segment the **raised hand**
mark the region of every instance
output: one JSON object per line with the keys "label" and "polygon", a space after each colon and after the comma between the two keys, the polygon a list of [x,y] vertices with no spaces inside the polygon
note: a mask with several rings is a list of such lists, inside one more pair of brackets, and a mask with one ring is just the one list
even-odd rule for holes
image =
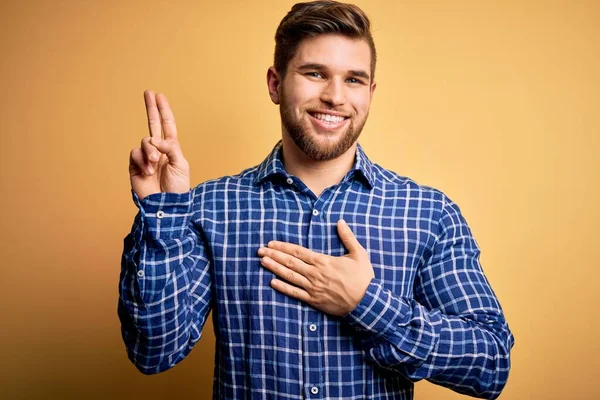
{"label": "raised hand", "polygon": [[312,251],[301,246],[289,243],[274,241],[268,243],[268,247],[261,247],[258,251],[263,267],[291,283],[276,279],[271,280],[271,286],[282,293],[294,298],[301,300],[326,313],[337,316],[343,316],[355,309],[363,297],[374,275],[374,271],[367,252],[356,238],[347,223],[343,220],[339,220],[337,226],[339,236],[349,253],[340,257],[331,256]]}
{"label": "raised hand", "polygon": [[151,194],[162,192],[184,193],[190,190],[190,166],[184,157],[178,141],[176,125],[172,111],[165,96],[146,89],[144,97],[147,113],[150,135],[141,140],[141,146],[132,150],[130,154],[129,169],[131,187],[141,200]]}

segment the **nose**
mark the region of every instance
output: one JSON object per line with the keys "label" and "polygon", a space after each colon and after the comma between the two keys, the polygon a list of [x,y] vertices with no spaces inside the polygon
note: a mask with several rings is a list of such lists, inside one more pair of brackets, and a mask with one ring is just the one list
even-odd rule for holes
{"label": "nose", "polygon": [[346,103],[346,96],[344,84],[340,80],[336,79],[331,79],[326,85],[321,93],[321,101],[328,104],[332,106],[337,106],[342,105]]}

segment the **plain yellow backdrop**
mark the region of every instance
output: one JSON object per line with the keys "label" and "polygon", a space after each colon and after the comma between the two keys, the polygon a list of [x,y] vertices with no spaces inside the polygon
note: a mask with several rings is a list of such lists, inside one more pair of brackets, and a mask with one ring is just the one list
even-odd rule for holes
{"label": "plain yellow backdrop", "polygon": [[[268,99],[265,77],[272,60],[275,27],[294,2],[277,0],[251,1],[30,1],[0,4],[0,213],[1,288],[0,399],[149,399],[211,397],[214,338],[210,321],[205,328],[205,335],[189,357],[172,370],[150,377],[141,375],[127,360],[116,311],[122,242],[136,213],[130,194],[127,169],[128,153],[147,133],[142,93],[147,87],[167,94],[177,118],[182,146],[190,162],[194,184],[257,165],[280,137],[278,110]],[[356,1],[371,16],[379,58],[376,76],[378,85],[368,122],[360,140],[372,161],[445,192],[460,205],[482,250],[482,262],[516,338],[511,376],[501,399],[600,399],[599,375],[598,212],[600,100],[600,1],[402,1]],[[416,384],[416,399],[456,399],[464,397],[426,382]]]}

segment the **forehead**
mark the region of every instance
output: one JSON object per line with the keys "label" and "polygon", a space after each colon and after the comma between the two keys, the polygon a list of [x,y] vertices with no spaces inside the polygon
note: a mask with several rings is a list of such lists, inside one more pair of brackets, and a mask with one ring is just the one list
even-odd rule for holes
{"label": "forehead", "polygon": [[300,43],[294,56],[290,62],[289,67],[294,68],[306,63],[315,63],[324,65],[328,68],[334,70],[346,71],[351,70],[359,70],[370,71],[370,66],[371,56],[369,46],[365,39],[357,39],[339,35],[327,34],[305,39]]}

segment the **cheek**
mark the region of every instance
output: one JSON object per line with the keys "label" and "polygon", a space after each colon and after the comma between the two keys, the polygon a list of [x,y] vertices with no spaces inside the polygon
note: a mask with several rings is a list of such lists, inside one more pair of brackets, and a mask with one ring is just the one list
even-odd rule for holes
{"label": "cheek", "polygon": [[370,96],[367,90],[366,94],[364,93],[357,93],[353,95],[352,99],[352,103],[355,110],[360,114],[367,114],[368,111],[370,106]]}
{"label": "cheek", "polygon": [[320,86],[317,84],[304,79],[293,80],[292,78],[284,88],[286,100],[289,105],[300,108],[319,100],[320,92]]}

